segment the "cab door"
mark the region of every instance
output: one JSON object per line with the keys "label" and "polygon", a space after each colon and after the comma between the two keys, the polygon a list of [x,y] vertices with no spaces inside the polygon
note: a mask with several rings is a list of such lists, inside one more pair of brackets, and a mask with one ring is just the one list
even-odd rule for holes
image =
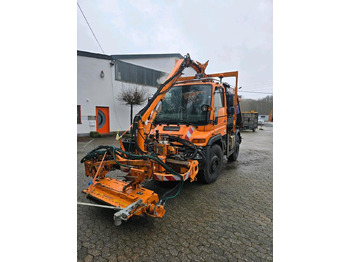
{"label": "cab door", "polygon": [[225,108],[224,91],[222,87],[217,86],[216,88],[215,86],[214,97],[214,114],[215,118],[214,125],[214,133],[215,135],[219,134],[224,135],[226,134],[227,116]]}

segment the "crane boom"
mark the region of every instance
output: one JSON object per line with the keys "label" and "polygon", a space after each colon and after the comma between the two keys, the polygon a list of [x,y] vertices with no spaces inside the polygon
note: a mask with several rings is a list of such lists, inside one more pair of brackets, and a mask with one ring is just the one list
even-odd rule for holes
{"label": "crane boom", "polygon": [[172,71],[168,76],[164,83],[161,85],[145,107],[134,117],[133,124],[133,128],[132,132],[136,139],[136,147],[141,154],[145,151],[144,144],[146,135],[150,132],[152,124],[158,112],[161,102],[164,98],[168,90],[177,82],[181,75],[184,69],[188,67],[192,67],[197,73],[203,73],[208,63],[208,60],[205,64],[201,64],[195,61],[191,60],[190,56],[188,53],[184,58],[177,61]]}

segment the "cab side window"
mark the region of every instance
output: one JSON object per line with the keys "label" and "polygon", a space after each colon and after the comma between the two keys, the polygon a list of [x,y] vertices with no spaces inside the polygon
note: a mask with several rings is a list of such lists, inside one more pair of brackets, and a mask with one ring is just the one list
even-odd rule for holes
{"label": "cab side window", "polygon": [[220,87],[216,87],[214,94],[214,101],[215,113],[215,117],[218,117],[218,112],[220,108],[224,107],[224,98],[223,89]]}

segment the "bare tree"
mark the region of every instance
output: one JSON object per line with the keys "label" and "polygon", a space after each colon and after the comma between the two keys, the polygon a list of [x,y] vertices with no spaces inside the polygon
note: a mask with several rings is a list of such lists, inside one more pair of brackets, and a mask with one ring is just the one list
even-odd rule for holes
{"label": "bare tree", "polygon": [[126,105],[130,105],[130,124],[132,124],[133,112],[133,106],[136,105],[141,105],[147,98],[148,94],[148,90],[138,87],[126,88],[123,86],[120,93],[118,97],[118,100],[125,103]]}
{"label": "bare tree", "polygon": [[252,110],[257,112],[260,114],[266,115],[270,114],[271,109],[273,109],[273,97],[272,95],[270,96],[266,96],[265,98],[261,98],[257,100],[253,99],[242,99],[242,100],[240,104],[242,113],[243,112],[248,112],[252,111]]}

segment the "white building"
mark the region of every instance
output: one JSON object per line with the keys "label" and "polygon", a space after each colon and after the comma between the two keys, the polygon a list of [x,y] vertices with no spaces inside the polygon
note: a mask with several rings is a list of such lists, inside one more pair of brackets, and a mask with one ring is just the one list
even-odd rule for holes
{"label": "white building", "polygon": [[[184,57],[180,54],[176,53],[170,54],[153,54],[131,55],[106,55],[82,51],[78,51],[77,66],[77,123],[78,121],[77,130],[78,136],[82,136],[89,135],[91,131],[97,131],[101,134],[107,134],[113,132],[127,130],[130,125],[130,106],[124,104],[118,100],[119,95],[122,88],[126,89],[136,87],[136,86],[147,89],[150,97],[155,93],[157,87],[164,81],[166,77],[172,70],[177,60]],[[146,105],[147,101],[142,106],[134,106],[133,111],[133,116],[137,113]],[[194,70],[189,68],[185,70],[185,75],[194,75]]]}

